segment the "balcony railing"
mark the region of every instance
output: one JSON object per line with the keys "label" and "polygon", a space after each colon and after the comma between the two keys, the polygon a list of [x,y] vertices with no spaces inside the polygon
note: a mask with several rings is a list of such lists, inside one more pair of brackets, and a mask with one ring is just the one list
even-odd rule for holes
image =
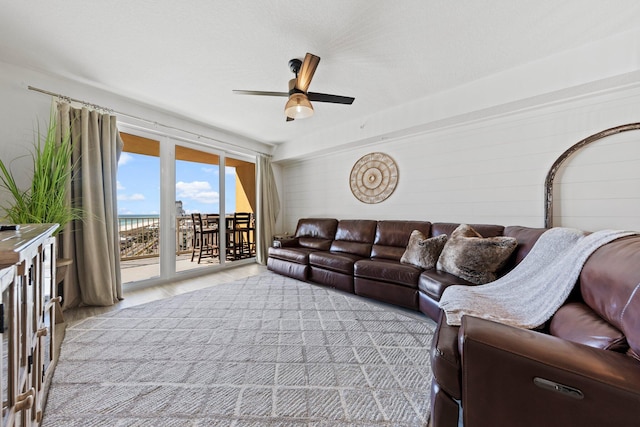
{"label": "balcony railing", "polygon": [[[119,217],[120,231],[119,230],[120,242],[120,260],[128,260],[155,257],[159,257],[159,229],[160,221],[158,217]],[[190,216],[178,216],[176,219],[175,236],[176,240],[176,255],[192,252],[192,245],[193,229]]]}
{"label": "balcony railing", "polygon": [[[126,216],[119,217],[120,257],[121,261],[133,260],[146,258],[159,257],[159,237],[160,221],[159,217]],[[226,214],[227,222],[227,259],[235,260],[249,256],[255,256],[255,233],[245,230],[245,240],[241,240],[240,244],[234,243],[233,225],[234,213]],[[176,255],[191,254],[192,250],[194,229],[191,216],[177,216],[175,227]],[[255,230],[255,223],[252,215],[250,230]]]}

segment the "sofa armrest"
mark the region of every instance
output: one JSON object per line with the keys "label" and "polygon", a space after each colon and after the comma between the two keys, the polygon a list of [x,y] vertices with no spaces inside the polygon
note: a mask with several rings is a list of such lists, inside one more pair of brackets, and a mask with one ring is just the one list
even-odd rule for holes
{"label": "sofa armrest", "polygon": [[459,344],[462,362],[462,397],[464,427],[508,425],[529,426],[570,426],[601,425],[632,426],[638,424],[638,408],[640,404],[640,362],[624,354],[589,347],[537,332],[516,328],[465,315],[459,333]]}

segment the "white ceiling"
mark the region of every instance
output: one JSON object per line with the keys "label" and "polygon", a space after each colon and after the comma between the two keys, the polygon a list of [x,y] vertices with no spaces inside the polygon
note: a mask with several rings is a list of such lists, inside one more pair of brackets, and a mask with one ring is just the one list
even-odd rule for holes
{"label": "white ceiling", "polygon": [[[228,0],[108,0],[99,2],[83,0],[0,0],[0,60],[81,82],[266,143],[280,143],[381,111],[616,34],[639,27],[640,0],[484,0],[410,0],[392,1],[370,0]],[[233,95],[232,89],[286,91],[288,80],[293,77],[286,64],[290,58],[303,58],[308,51],[322,58],[309,90],[356,97],[352,106],[315,103],[315,115],[309,119],[286,123],[283,111],[286,98]]]}

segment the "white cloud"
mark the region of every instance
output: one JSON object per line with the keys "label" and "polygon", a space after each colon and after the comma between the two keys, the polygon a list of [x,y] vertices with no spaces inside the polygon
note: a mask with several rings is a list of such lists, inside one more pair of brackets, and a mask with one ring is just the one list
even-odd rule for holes
{"label": "white cloud", "polygon": [[218,169],[213,167],[202,167],[201,170],[205,173],[213,173],[218,171]]}
{"label": "white cloud", "polygon": [[226,175],[230,175],[235,176],[236,174],[236,168],[234,167],[225,167],[225,173]]}
{"label": "white cloud", "polygon": [[123,190],[126,188],[120,183],[122,182],[118,181],[117,181],[117,189],[118,191]]}
{"label": "white cloud", "polygon": [[145,200],[145,196],[144,195],[139,193],[134,193],[136,194],[128,195],[118,195],[117,200],[122,201],[140,201]]}
{"label": "white cloud", "polygon": [[122,152],[120,155],[118,163],[118,166],[121,166],[130,162],[134,160],[134,157],[130,155],[130,154],[126,152]]}
{"label": "white cloud", "polygon": [[208,182],[204,181],[183,182],[181,181],[176,183],[176,195],[178,200],[188,199],[196,201],[200,203],[214,204],[219,202],[219,193],[213,190]]}

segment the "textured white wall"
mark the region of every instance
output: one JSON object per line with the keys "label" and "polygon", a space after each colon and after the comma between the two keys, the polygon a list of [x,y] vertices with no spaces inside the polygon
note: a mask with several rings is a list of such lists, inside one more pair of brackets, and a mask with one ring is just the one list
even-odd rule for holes
{"label": "textured white wall", "polygon": [[[559,155],[581,139],[610,127],[640,121],[640,86],[628,85],[592,93],[586,96],[543,104],[518,112],[505,111],[483,120],[455,124],[407,137],[393,139],[281,164],[281,191],[283,206],[282,231],[293,231],[299,217],[325,216],[340,218],[401,219],[460,222],[491,223],[540,227],[544,225],[544,180],[549,169]],[[556,177],[555,216],[554,224],[591,230],[606,228],[627,228],[640,230],[640,130],[596,143],[569,159]],[[399,168],[399,181],[396,191],[383,203],[371,205],[361,203],[352,195],[349,186],[349,174],[354,163],[363,155],[379,150],[394,158]]]}
{"label": "textured white wall", "polygon": [[[13,170],[20,186],[25,187],[29,184],[31,165],[30,153],[33,149],[33,145],[37,140],[36,131],[40,124],[41,132],[45,133],[50,114],[51,100],[47,96],[28,95],[25,71],[21,72],[16,68],[0,62],[0,159]],[[0,206],[4,206],[3,192],[0,190]],[[23,175],[20,170],[26,170]],[[4,214],[0,212],[0,218]]]}

